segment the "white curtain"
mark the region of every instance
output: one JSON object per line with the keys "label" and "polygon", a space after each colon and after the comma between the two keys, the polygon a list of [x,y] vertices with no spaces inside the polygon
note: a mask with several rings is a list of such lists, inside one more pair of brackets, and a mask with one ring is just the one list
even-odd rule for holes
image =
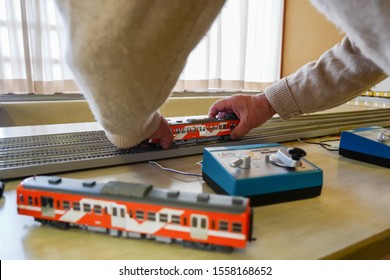
{"label": "white curtain", "polygon": [[222,89],[229,90],[260,90],[280,78],[283,17],[284,0],[228,0],[218,17],[206,35],[191,54],[176,86],[176,90],[218,90]]}
{"label": "white curtain", "polygon": [[60,16],[53,0],[0,0],[0,93],[41,93],[48,94],[58,92],[69,92],[78,90],[72,75],[65,62],[64,49],[66,45],[64,32]]}
{"label": "white curtain", "polygon": [[[263,88],[265,84],[274,82],[279,78],[280,66],[283,10],[283,0],[228,0],[219,16],[205,37],[190,55],[186,66],[175,88],[180,91],[185,90],[189,91],[221,89],[253,89],[258,90]],[[0,0],[0,93],[37,93],[48,94],[58,92],[73,92],[78,90],[73,80],[72,74],[66,65],[64,51],[66,44],[62,22],[53,0]]]}

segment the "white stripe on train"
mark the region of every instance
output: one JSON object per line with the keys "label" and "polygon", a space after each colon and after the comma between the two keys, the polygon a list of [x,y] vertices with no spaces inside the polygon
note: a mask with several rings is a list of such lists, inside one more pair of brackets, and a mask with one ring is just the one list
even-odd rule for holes
{"label": "white stripe on train", "polygon": [[[172,231],[190,233],[191,228],[190,227],[173,224],[167,224],[166,222],[152,221],[147,220],[141,223],[134,219],[127,216],[119,218],[112,217],[112,208],[107,208],[110,213],[111,217],[112,226],[122,228],[126,231],[139,233],[139,232],[152,235],[164,228],[164,229]],[[55,214],[62,215],[59,220],[65,222],[76,224],[82,217],[87,214],[82,211],[75,211],[71,209],[67,211],[61,210],[55,210]],[[224,238],[239,240],[245,240],[245,235],[241,233],[233,233],[225,231],[207,230],[207,236],[210,236]],[[88,199],[82,199],[80,203],[94,203],[106,207],[112,206],[120,208],[125,206],[119,205],[113,202],[106,202],[98,200]],[[166,208],[162,208],[158,213],[180,215],[185,211]],[[18,208],[37,212],[41,212],[41,208],[36,206],[18,205]],[[96,221],[95,225],[100,225],[100,221]]]}

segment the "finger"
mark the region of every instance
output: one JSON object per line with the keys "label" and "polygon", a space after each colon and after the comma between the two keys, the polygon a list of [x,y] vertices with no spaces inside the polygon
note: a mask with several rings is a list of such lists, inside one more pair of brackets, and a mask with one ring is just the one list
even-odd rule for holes
{"label": "finger", "polygon": [[227,99],[222,99],[213,103],[209,110],[208,116],[211,118],[215,118],[220,112],[223,112],[232,111],[232,109],[230,101]]}
{"label": "finger", "polygon": [[160,145],[163,149],[167,149],[171,148],[173,140],[173,138],[172,134],[167,134],[169,135],[164,135],[164,136],[160,138]]}
{"label": "finger", "polygon": [[167,149],[171,147],[173,141],[173,137],[172,132],[170,128],[169,124],[165,118],[162,118],[160,126],[161,137],[160,138],[160,144],[163,149]]}

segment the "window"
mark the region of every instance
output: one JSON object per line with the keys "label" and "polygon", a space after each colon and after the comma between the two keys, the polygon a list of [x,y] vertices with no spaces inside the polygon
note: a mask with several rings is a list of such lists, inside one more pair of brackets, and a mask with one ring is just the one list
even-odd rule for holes
{"label": "window", "polygon": [[240,223],[234,223],[236,222],[232,223],[232,231],[235,232],[241,233],[242,231],[242,224]]}
{"label": "window", "polygon": [[220,221],[219,224],[219,230],[227,231],[228,229],[228,222],[226,221]]}
{"label": "window", "polygon": [[268,83],[272,83],[280,78],[282,32],[284,0],[228,0],[217,18],[206,35],[192,52],[175,88],[177,90],[204,90],[229,89],[258,90],[263,89]]}
{"label": "window", "polygon": [[84,202],[83,207],[84,212],[88,213],[91,212],[91,205],[87,203],[85,203]]}
{"label": "window", "polygon": [[[281,54],[282,22],[283,18],[283,0],[228,0],[207,34],[196,47],[191,54],[175,88],[176,91],[191,90],[236,89],[261,89],[263,84],[275,81],[279,78]],[[54,0],[36,1],[8,0],[0,0],[0,93],[12,92],[17,93],[46,93],[78,91],[71,72],[65,64],[65,30]]]}
{"label": "window", "polygon": [[63,24],[58,13],[54,0],[40,1],[0,0],[0,82],[0,93],[12,92],[17,93],[49,93],[69,91],[77,91],[77,87],[73,81],[73,76],[65,63],[65,53],[64,49],[66,45]]}
{"label": "window", "polygon": [[162,212],[159,216],[160,222],[168,222],[168,215],[163,213]]}
{"label": "window", "polygon": [[172,215],[172,223],[176,224],[180,224],[180,216],[176,215]]}
{"label": "window", "polygon": [[205,218],[203,218],[201,219],[201,223],[200,227],[204,229],[205,228],[207,227],[207,222]]}
{"label": "window", "polygon": [[94,205],[94,213],[97,214],[102,214],[102,207],[99,205]]}
{"label": "window", "polygon": [[78,202],[74,202],[73,205],[73,209],[76,211],[80,211],[81,207],[80,209],[80,203]]}
{"label": "window", "polygon": [[63,207],[65,210],[69,210],[70,209],[70,205],[69,201],[63,201]]}
{"label": "window", "polygon": [[156,213],[154,212],[148,212],[148,220],[153,221],[157,220],[156,219]]}
{"label": "window", "polygon": [[136,218],[140,220],[143,220],[144,218],[144,211],[140,210],[136,210]]}

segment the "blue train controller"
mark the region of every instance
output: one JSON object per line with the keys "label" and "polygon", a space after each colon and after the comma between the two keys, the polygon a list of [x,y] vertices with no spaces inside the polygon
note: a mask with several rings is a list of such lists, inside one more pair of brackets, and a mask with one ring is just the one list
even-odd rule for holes
{"label": "blue train controller", "polygon": [[202,173],[204,181],[217,193],[235,196],[242,196],[250,198],[251,207],[315,197],[321,194],[323,182],[323,173],[321,169],[309,162],[303,158],[306,154],[302,149],[296,148],[287,148],[277,143],[261,144],[204,148]]}
{"label": "blue train controller", "polygon": [[339,150],[339,154],[346,157],[390,168],[390,131],[389,129],[377,126],[372,126],[370,127],[362,128],[346,131],[342,131],[340,141]]}

